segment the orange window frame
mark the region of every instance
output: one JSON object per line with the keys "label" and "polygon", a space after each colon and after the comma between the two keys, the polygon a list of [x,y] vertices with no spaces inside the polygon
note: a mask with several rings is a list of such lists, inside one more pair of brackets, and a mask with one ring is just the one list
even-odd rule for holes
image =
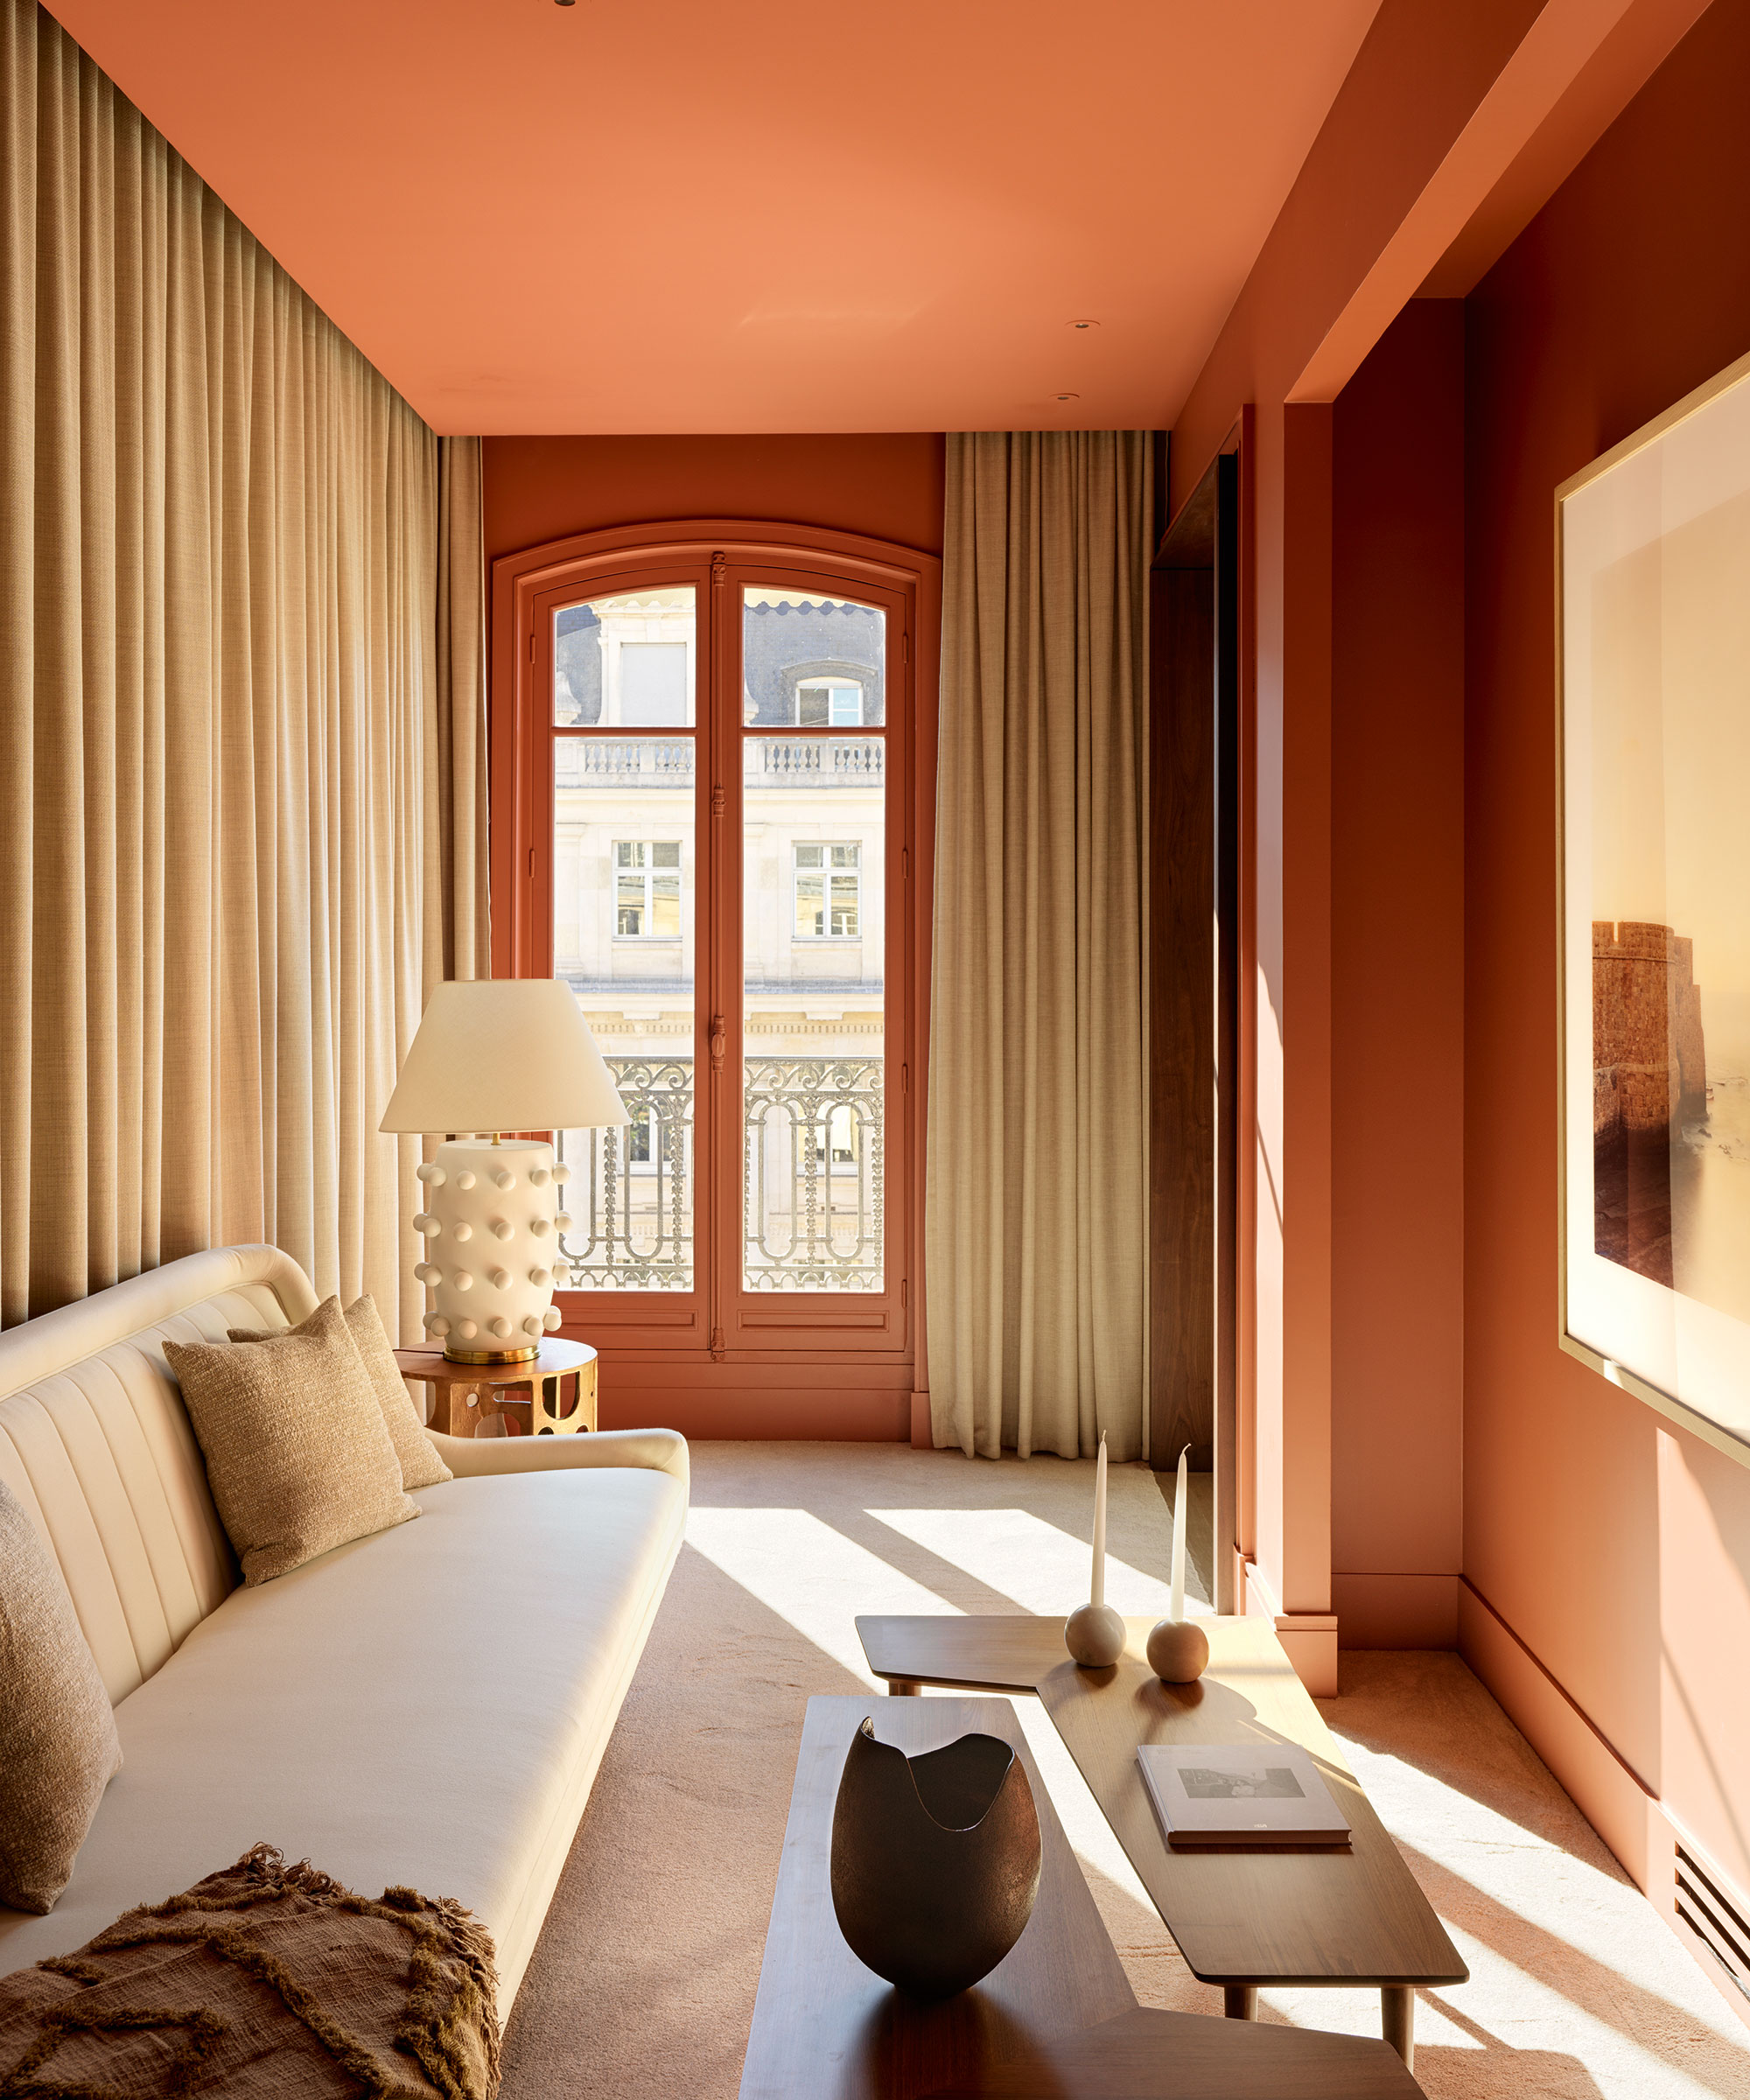
{"label": "orange window frame", "polygon": [[[569,1291],[557,1298],[566,1337],[591,1341],[601,1352],[603,1422],[665,1419],[694,1433],[906,1437],[923,1376],[922,1206],[940,573],[934,556],[857,536],[711,519],[592,533],[502,557],[494,564],[490,720],[494,975],[550,976],[553,966],[553,616],[561,606],[626,590],[687,583],[696,588],[697,690],[695,723],[696,928],[693,1288],[691,1292]],[[740,710],[743,587],[796,586],[878,605],[887,613],[886,791],[883,1289],[875,1292],[753,1292],[743,1285],[741,1061],[743,763]]]}

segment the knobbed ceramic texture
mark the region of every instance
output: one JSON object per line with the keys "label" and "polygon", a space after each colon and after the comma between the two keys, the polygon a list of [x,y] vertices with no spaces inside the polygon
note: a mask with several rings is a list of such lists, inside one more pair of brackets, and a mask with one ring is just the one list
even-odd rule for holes
{"label": "knobbed ceramic texture", "polygon": [[872,1719],[864,1718],[847,1753],[834,1813],[830,1867],[834,1908],[845,1941],[866,1966],[914,1998],[940,2000],[964,1990],[998,1965],[1018,1940],[1032,1914],[1040,1876],[1041,1849],[1038,1816],[1026,1769],[1010,1743],[977,1732],[914,1758],[875,1738]]}

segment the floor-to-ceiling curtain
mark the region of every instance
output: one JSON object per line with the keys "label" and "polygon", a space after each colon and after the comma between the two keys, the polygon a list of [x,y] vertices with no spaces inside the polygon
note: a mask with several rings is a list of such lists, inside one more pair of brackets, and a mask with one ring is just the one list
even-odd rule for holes
{"label": "floor-to-ceiling curtain", "polygon": [[0,1319],[9,1323],[205,1245],[269,1238],[298,1256],[323,1291],[371,1289],[391,1319],[417,1326],[407,1229],[416,1143],[378,1135],[379,1115],[433,984],[484,968],[484,744],[478,442],[438,439],[59,27],[29,0],[0,0]]}
{"label": "floor-to-ceiling curtain", "polygon": [[948,437],[926,1201],[928,1368],[934,1442],[995,1457],[1004,1449],[1089,1456],[1103,1432],[1115,1460],[1143,1457],[1146,1255],[1143,850],[1150,457],[1145,432],[963,434]]}

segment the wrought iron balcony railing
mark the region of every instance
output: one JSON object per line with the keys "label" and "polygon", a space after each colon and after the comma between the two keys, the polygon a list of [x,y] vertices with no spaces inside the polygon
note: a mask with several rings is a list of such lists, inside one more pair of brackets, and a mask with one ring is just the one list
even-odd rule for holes
{"label": "wrought iron balcony railing", "polygon": [[[751,1291],[877,1291],[883,1281],[884,1127],[883,1060],[877,1058],[750,1057],[744,1061],[743,1143],[744,1287]],[[686,1292],[694,1288],[693,1060],[612,1058],[606,1060],[632,1119],[630,1127],[559,1133],[559,1151],[574,1170],[568,1207],[575,1222],[560,1244],[575,1289]]]}

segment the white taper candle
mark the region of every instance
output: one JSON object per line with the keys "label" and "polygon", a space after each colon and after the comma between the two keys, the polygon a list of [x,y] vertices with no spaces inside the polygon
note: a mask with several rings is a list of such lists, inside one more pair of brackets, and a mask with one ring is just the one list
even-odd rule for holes
{"label": "white taper candle", "polygon": [[1090,1602],[1096,1606],[1104,1605],[1104,1577],[1107,1474],[1106,1440],[1102,1432],[1097,1455],[1090,1594]]}
{"label": "white taper candle", "polygon": [[1171,1588],[1169,1618],[1175,1622],[1184,1620],[1186,1500],[1187,1496],[1187,1446],[1182,1449],[1179,1458],[1173,1513]]}

